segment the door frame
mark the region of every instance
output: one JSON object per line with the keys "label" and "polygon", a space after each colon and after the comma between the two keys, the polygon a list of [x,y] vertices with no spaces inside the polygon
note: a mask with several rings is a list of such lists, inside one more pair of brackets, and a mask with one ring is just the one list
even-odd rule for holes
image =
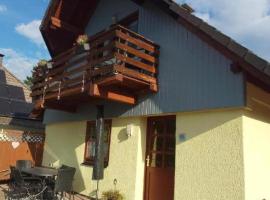
{"label": "door frame", "polygon": [[[147,194],[146,195],[147,190],[146,192],[147,176],[147,162],[146,160],[149,152],[148,151],[148,146],[150,134],[149,135],[150,129],[150,121],[154,119],[174,119],[176,123],[176,115],[164,115],[160,116],[155,116],[147,117],[147,121],[146,134],[146,141],[145,145],[146,145],[145,151],[144,162],[144,183],[143,188],[144,186],[143,191],[143,200],[146,200]],[[174,172],[174,176],[175,178],[175,174]],[[175,123],[175,127],[176,125]]]}

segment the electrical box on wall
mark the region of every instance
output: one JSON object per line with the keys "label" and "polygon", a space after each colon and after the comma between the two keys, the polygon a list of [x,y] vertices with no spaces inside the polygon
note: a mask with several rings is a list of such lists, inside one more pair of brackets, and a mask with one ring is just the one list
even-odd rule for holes
{"label": "electrical box on wall", "polygon": [[183,142],[186,141],[187,137],[186,139],[186,134],[184,133],[180,133],[178,136],[178,138],[179,142]]}

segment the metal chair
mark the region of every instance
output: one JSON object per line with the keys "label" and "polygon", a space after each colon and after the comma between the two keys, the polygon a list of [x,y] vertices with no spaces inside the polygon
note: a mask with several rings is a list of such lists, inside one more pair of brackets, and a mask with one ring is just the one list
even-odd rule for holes
{"label": "metal chair", "polygon": [[64,165],[60,165],[62,166],[58,169],[64,169],[71,168],[71,167],[63,164]]}
{"label": "metal chair", "polygon": [[29,177],[29,175],[22,172],[23,169],[27,169],[32,167],[32,161],[30,160],[17,160],[16,163],[16,167],[19,171],[20,170],[22,176],[25,177]]}
{"label": "metal chair", "polygon": [[32,161],[30,160],[17,160],[16,163],[16,168],[20,170],[21,171],[23,169],[27,169],[32,167]]}
{"label": "metal chair", "polygon": [[38,199],[43,199],[42,195],[45,190],[42,180],[38,178],[34,177],[23,177],[18,169],[14,167],[10,167],[10,178],[11,180],[9,185],[9,189],[6,194],[7,199],[31,199],[35,199],[40,198]]}
{"label": "metal chair", "polygon": [[76,170],[75,168],[67,166],[62,166],[62,168],[59,168],[58,171],[57,177],[55,181],[54,192],[54,198],[56,198],[57,200],[59,193],[60,195],[60,199],[63,199],[64,195],[64,193],[68,193],[69,194],[69,198],[67,199],[71,199],[72,196],[74,200],[74,195],[72,191],[72,186],[73,180]]}

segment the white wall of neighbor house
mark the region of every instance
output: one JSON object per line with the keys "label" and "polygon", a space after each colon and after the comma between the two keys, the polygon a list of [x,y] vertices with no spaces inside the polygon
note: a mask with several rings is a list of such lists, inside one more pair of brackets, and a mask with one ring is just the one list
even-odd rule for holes
{"label": "white wall of neighbor house", "polygon": [[[116,188],[125,195],[126,199],[131,200],[143,200],[144,165],[146,126],[146,118],[125,118],[123,119],[113,119],[112,123],[111,140],[109,165],[105,170],[104,180],[100,181],[100,188],[101,192],[107,190],[114,189],[114,179],[117,179],[117,184]],[[86,121],[79,122],[75,122],[51,124],[46,126],[46,142],[44,152],[43,164],[48,166],[51,162],[56,168],[62,164],[70,165],[77,169],[74,182],[74,187],[75,191],[88,196],[92,196],[94,194],[96,187],[96,182],[91,180],[92,178],[92,167],[82,165],[84,157]],[[129,139],[126,134],[126,127],[128,124],[132,124],[132,135]]]}
{"label": "white wall of neighbor house", "polygon": [[256,199],[261,200],[266,199],[270,199],[270,132],[270,93],[268,93],[251,84],[247,83],[247,99],[248,109],[245,113],[243,119],[244,162],[245,170],[245,188],[246,200],[252,200]]}
{"label": "white wall of neighbor house", "polygon": [[214,111],[177,114],[176,123],[176,155],[175,178],[175,200],[185,199],[194,200],[245,200],[244,172],[243,151],[242,116],[243,110],[232,110]]}

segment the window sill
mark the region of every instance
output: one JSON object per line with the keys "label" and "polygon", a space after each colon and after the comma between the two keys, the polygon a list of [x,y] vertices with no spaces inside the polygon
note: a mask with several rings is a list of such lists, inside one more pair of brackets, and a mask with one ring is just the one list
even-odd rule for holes
{"label": "window sill", "polygon": [[93,167],[95,165],[92,163],[84,162],[79,165],[83,166],[88,167]]}
{"label": "window sill", "polygon": [[[92,167],[93,168],[94,167],[94,163],[84,162],[79,165],[87,167]],[[107,168],[108,167],[108,163],[104,163],[104,168]]]}

